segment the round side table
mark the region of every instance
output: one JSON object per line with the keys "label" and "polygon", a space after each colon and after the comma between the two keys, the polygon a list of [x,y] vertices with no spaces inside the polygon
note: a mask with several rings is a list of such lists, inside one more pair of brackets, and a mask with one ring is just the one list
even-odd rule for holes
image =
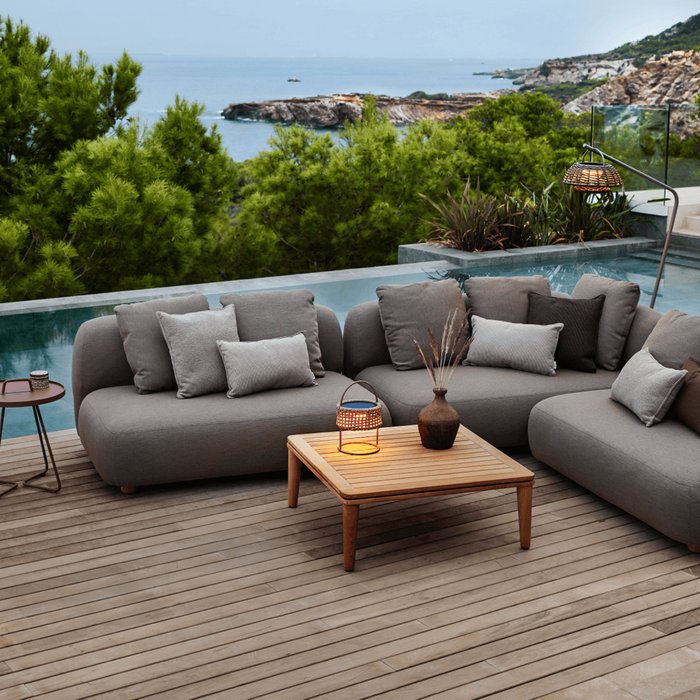
{"label": "round side table", "polygon": [[[34,389],[28,378],[3,380],[0,385],[0,444],[2,439],[2,432],[6,408],[32,407],[43,455],[45,466],[44,470],[24,480],[24,486],[56,493],[62,488],[54,457],[50,446],[48,437],[40,411],[38,406],[56,401],[64,397],[66,388],[58,382],[50,381],[47,389]],[[47,451],[51,461],[57,484],[55,488],[30,482],[43,476],[49,471],[49,465]],[[1,496],[15,489],[21,482],[16,482],[0,480],[0,485],[9,485],[10,487],[0,494]],[[8,385],[26,383],[26,390],[20,390],[8,391]]]}

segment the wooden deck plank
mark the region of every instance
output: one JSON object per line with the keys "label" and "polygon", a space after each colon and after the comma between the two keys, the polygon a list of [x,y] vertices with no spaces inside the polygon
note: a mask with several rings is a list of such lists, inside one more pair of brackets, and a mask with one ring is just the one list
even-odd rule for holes
{"label": "wooden deck plank", "polygon": [[[636,681],[648,692],[700,693],[700,557],[537,462],[526,451],[513,456],[536,475],[531,550],[520,550],[515,491],[472,493],[362,506],[356,572],[343,572],[341,504],[316,480],[304,475],[297,509],[286,507],[286,475],[267,475],[149,487],[129,497],[100,481],[73,430],[51,435],[64,487],[57,495],[19,488],[0,501],[0,530],[4,556],[0,571],[0,698],[103,699],[284,698],[435,698],[490,697],[567,699],[568,694],[634,690]],[[28,473],[42,464],[36,436],[4,440],[0,449],[0,474]],[[633,675],[636,663],[660,670],[673,654],[684,656],[676,686],[660,671]],[[374,472],[394,468],[386,458]]]}

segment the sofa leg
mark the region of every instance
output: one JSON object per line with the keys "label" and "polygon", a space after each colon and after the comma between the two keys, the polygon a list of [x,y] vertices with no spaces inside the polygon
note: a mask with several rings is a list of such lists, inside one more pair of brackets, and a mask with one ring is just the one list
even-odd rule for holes
{"label": "sofa leg", "polygon": [[696,553],[700,553],[700,545],[695,545],[689,544],[688,547],[688,549],[692,552]]}
{"label": "sofa leg", "polygon": [[126,494],[132,494],[137,490],[137,486],[123,486],[122,488],[121,486],[121,491]]}

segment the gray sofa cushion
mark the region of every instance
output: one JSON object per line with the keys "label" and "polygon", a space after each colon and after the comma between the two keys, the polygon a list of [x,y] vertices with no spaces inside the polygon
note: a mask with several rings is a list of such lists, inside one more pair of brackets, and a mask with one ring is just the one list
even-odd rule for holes
{"label": "gray sofa cushion", "polygon": [[239,337],[241,341],[252,341],[291,336],[299,332],[304,332],[308,349],[311,369],[316,377],[324,376],[324,371],[319,340],[318,322],[313,293],[309,290],[275,290],[246,293],[230,293],[220,296],[221,305],[233,304],[236,311]]}
{"label": "gray sofa cushion", "polygon": [[176,397],[183,399],[214,392],[226,391],[227,385],[225,369],[217,345],[217,341],[239,341],[234,307],[230,305],[223,308],[177,315],[172,315],[158,310],[156,314],[169,350],[178,389]]}
{"label": "gray sofa cushion", "polygon": [[459,285],[455,279],[436,281],[427,281],[404,285],[380,285],[376,290],[379,301],[379,309],[391,360],[398,371],[424,367],[414,343],[414,339],[423,346],[429,344],[427,326],[440,342],[449,313],[457,311],[456,328],[467,314]]}
{"label": "gray sofa cushion", "polygon": [[700,437],[681,422],[668,418],[649,430],[625,407],[609,399],[607,391],[594,391],[548,398],[533,408],[529,424],[529,439],[532,452],[535,457],[591,491],[676,540],[689,544],[700,544],[700,459]]}
{"label": "gray sofa cushion", "polygon": [[157,310],[172,314],[182,314],[210,309],[207,299],[202,293],[184,297],[177,297],[116,306],[114,309],[126,356],[134,375],[134,382],[140,394],[176,388],[176,382],[169,351],[156,315]]}
{"label": "gray sofa cushion", "polygon": [[610,398],[626,406],[649,428],[663,419],[682,386],[687,371],[665,367],[656,361],[650,353],[648,348],[644,348],[634,355],[623,368],[611,388]]}
{"label": "gray sofa cushion", "polygon": [[227,398],[236,398],[263,391],[294,387],[308,387],[316,385],[314,375],[309,366],[308,352],[303,332],[288,338],[278,338],[247,342],[233,342],[217,341],[218,349],[223,360],[228,387]]}
{"label": "gray sofa cushion", "polygon": [[465,364],[494,367],[505,367],[552,376],[556,374],[554,357],[560,332],[564,327],[562,323],[547,325],[512,323],[490,319],[484,319],[476,315],[472,316],[473,337]]}
{"label": "gray sofa cushion", "polygon": [[544,295],[551,295],[549,279],[541,275],[521,277],[471,277],[464,282],[471,314],[484,318],[505,321],[513,323],[527,323],[527,317],[529,305],[528,292],[534,292]]}
{"label": "gray sofa cushion", "polygon": [[664,366],[676,369],[680,369],[689,358],[700,358],[700,316],[691,315],[675,310],[670,310],[660,319],[644,343],[644,347],[649,349],[654,358]]}
{"label": "gray sofa cushion", "polygon": [[540,295],[530,291],[527,322],[545,325],[560,322],[565,324],[559,336],[554,358],[559,366],[587,372],[596,372],[596,366],[593,358],[596,350],[599,321],[605,299],[603,295],[590,299],[574,299]]}
{"label": "gray sofa cushion", "polygon": [[577,282],[570,296],[575,299],[584,298],[594,298],[601,294],[605,295],[605,301],[599,323],[597,345],[595,357],[596,364],[604,369],[613,370],[617,369],[630,328],[634,318],[640,294],[639,286],[635,283],[615,280],[586,273]]}
{"label": "gray sofa cushion", "polygon": [[[473,367],[459,365],[450,379],[446,399],[459,413],[462,424],[496,446],[507,447],[527,444],[527,423],[530,411],[535,404],[545,398],[563,393],[610,388],[618,372],[599,371],[593,374],[564,369],[558,370],[556,378],[507,368]],[[367,367],[356,376],[371,383],[390,412],[395,425],[416,424],[419,411],[433,399],[432,384],[426,369],[398,373],[391,365]]]}
{"label": "gray sofa cushion", "polygon": [[680,391],[675,404],[675,415],[683,422],[700,435],[700,364],[690,357],[686,362],[683,367],[687,372],[684,380],[684,384]]}
{"label": "gray sofa cushion", "polygon": [[[118,486],[137,486],[287,469],[287,435],[300,433],[336,431],[336,407],[340,397],[353,380],[329,371],[325,377],[318,379],[318,387],[280,389],[229,400],[224,393],[210,394],[183,401],[176,400],[174,391],[138,395],[135,386],[111,387],[92,392],[82,402],[79,419],[81,439],[103,481]],[[362,387],[354,387],[354,395],[374,400],[374,395]],[[383,409],[383,425],[391,425],[391,418],[387,410]]]}

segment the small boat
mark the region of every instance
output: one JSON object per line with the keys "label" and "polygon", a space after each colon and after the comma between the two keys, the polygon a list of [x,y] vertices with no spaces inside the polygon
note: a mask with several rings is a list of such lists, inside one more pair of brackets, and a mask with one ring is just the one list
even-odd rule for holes
{"label": "small boat", "polygon": [[301,82],[301,80],[296,78],[296,76],[292,77],[294,78],[288,79],[287,78],[287,82]]}

